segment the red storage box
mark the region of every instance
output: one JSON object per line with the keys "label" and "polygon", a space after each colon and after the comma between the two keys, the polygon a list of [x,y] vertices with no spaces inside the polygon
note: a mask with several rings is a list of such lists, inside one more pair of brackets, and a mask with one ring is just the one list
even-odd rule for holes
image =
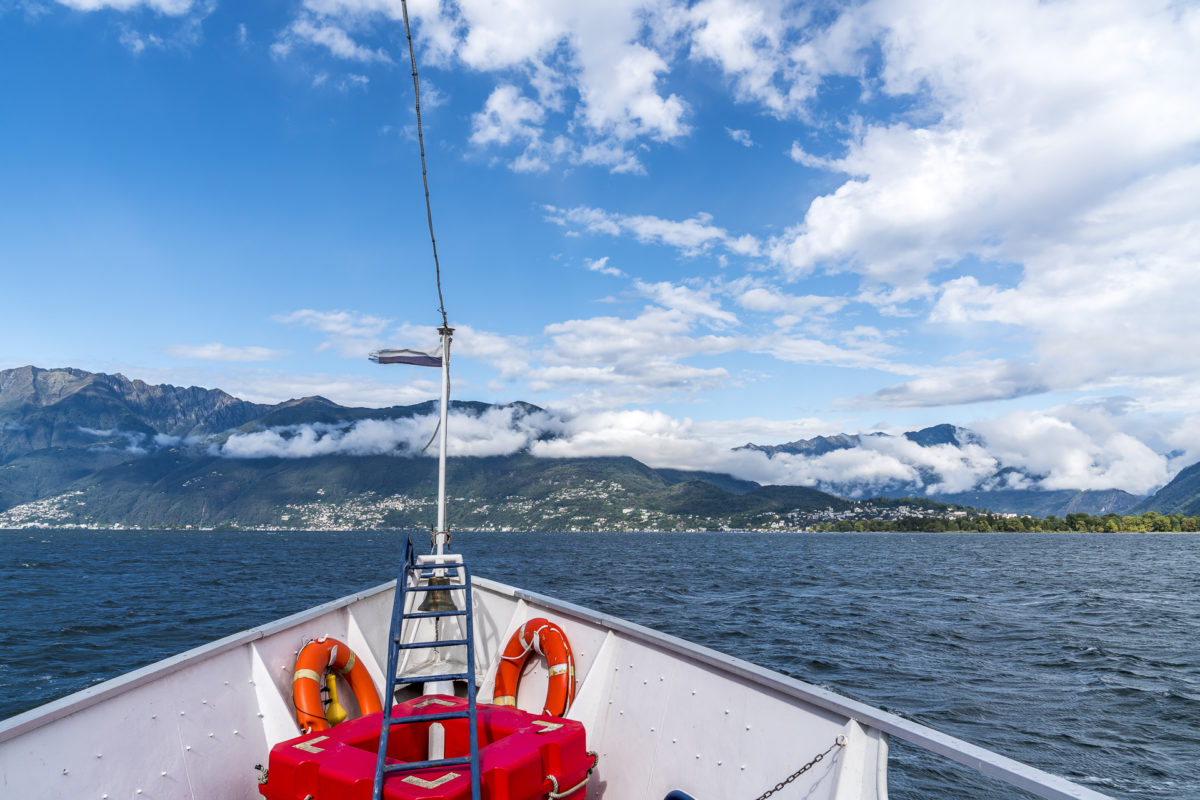
{"label": "red storage box", "polygon": [[[554,786],[553,777],[560,793],[583,783],[594,763],[587,750],[582,722],[533,714],[510,707],[478,704],[477,729],[483,797],[489,800],[541,800]],[[268,780],[259,790],[267,800],[302,800],[311,795],[314,800],[371,800],[381,723],[380,712],[342,723],[330,729],[303,735],[275,746],[270,753]],[[399,772],[386,777],[383,796],[389,800],[470,800],[470,769],[464,765]],[[419,721],[391,726],[388,742],[388,763],[424,761],[428,755],[429,723]],[[393,706],[393,717],[446,713],[466,709],[467,700],[444,695],[429,695]],[[469,755],[467,719],[442,720],[445,759]],[[568,800],[584,800],[587,791],[582,785]]]}

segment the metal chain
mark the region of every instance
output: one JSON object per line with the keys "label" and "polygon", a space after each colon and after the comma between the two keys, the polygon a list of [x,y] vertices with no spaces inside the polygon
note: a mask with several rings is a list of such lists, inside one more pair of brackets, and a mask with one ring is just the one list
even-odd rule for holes
{"label": "metal chain", "polygon": [[759,796],[756,800],[765,800],[783,789],[786,785],[790,784],[807,771],[824,759],[824,757],[837,748],[841,747],[845,747],[846,739],[844,735],[838,735],[835,740],[834,744],[825,751],[816,755],[812,760],[805,764],[785,779]]}

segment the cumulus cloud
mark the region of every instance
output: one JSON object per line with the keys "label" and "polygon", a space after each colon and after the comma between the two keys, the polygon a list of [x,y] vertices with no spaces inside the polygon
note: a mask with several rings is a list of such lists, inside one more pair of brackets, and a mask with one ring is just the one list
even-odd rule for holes
{"label": "cumulus cloud", "polygon": [[232,395],[251,402],[272,404],[295,398],[321,396],[343,405],[354,407],[376,408],[414,404],[427,401],[440,396],[440,387],[435,370],[411,370],[398,373],[406,381],[400,384],[397,372],[379,373],[380,377],[374,379],[358,374],[331,374],[315,372],[300,374],[291,374],[261,371],[242,371],[229,373],[221,377],[220,385]]}
{"label": "cumulus cloud", "polygon": [[159,36],[155,34],[144,34],[131,29],[125,29],[120,33],[119,42],[136,55],[140,55],[148,48],[161,49],[166,46],[165,41]]}
{"label": "cumulus cloud", "polygon": [[732,286],[737,304],[750,311],[767,313],[776,312],[784,312],[791,315],[812,315],[824,317],[837,312],[846,306],[848,302],[847,298],[816,295],[799,296],[790,294],[774,286],[753,284],[749,285],[743,283]]}
{"label": "cumulus cloud", "polygon": [[545,110],[535,102],[521,95],[520,90],[516,86],[506,84],[496,88],[487,99],[484,109],[473,116],[471,141],[478,145],[499,144],[504,145],[516,140],[532,142],[540,137],[539,125],[545,120]]}
{"label": "cumulus cloud", "polygon": [[[753,418],[703,423],[658,411],[593,409],[526,411],[524,407],[493,407],[481,413],[454,408],[449,418],[450,453],[460,456],[492,456],[526,452],[545,458],[630,456],[656,468],[713,471],[765,484],[810,486],[850,497],[892,492],[951,493],[982,489],[1119,489],[1143,495],[1166,483],[1186,462],[1182,447],[1200,453],[1200,416],[1186,420],[1157,442],[1162,426],[1147,426],[1140,437],[1132,434],[1122,418],[1133,410],[1128,399],[1110,398],[1103,402],[1073,404],[1042,412],[1016,411],[970,423],[974,436],[959,438],[958,445],[921,446],[898,433],[860,432],[855,446],[814,456],[736,448],[744,443],[773,444],[838,432],[839,421],[828,419],[769,420]],[[419,456],[438,425],[435,411],[418,417],[283,426],[261,431],[235,433],[222,444],[209,446],[214,455],[235,458],[300,458],[328,455],[364,455]],[[80,430],[100,438],[124,440],[130,452],[198,443],[165,436],[154,440],[116,430]],[[1152,443],[1182,448],[1163,454]],[[437,441],[423,455],[437,455]]]}
{"label": "cumulus cloud", "polygon": [[749,131],[742,129],[733,129],[726,127],[725,130],[732,140],[745,147],[754,147],[754,142]]}
{"label": "cumulus cloud", "polygon": [[[125,14],[114,23],[118,42],[136,57],[152,50],[185,52],[198,45],[203,39],[203,22],[216,6],[215,0],[55,0],[59,5],[83,12],[113,11]],[[26,15],[32,19],[48,12],[49,6],[25,2]],[[127,19],[139,19],[138,29],[130,25]],[[153,11],[153,16],[138,12]],[[153,26],[157,30],[147,30],[147,26]]]}
{"label": "cumulus cloud", "polygon": [[1021,468],[1042,478],[1038,487],[1046,489],[1098,489],[1121,488],[1133,493],[1144,494],[1167,482],[1170,477],[1167,458],[1132,436],[1106,426],[1084,425],[1078,417],[1074,422],[1047,412],[1013,411],[996,419],[982,421],[972,426],[986,439],[989,450],[1004,464]]}
{"label": "cumulus cloud", "polygon": [[880,389],[864,400],[892,407],[934,407],[1012,399],[1039,394],[1066,387],[1070,382],[1052,374],[1040,365],[1006,360],[989,360],[975,363],[967,367],[946,367],[918,368],[922,375],[909,381]]}
{"label": "cumulus cloud", "polygon": [[886,370],[892,372],[905,368],[885,357],[893,348],[872,337],[856,340],[849,336],[851,347],[844,347],[814,338],[796,334],[787,333],[763,337],[755,348],[756,352],[767,353],[782,361],[797,363],[806,363]]}
{"label": "cumulus cloud", "polygon": [[797,141],[793,143],[788,153],[789,158],[797,163],[811,168],[829,171],[839,171],[838,160],[825,157],[817,156],[807,152]]}
{"label": "cumulus cloud", "polygon": [[[1018,412],[971,424],[981,439],[954,445],[921,446],[902,436],[862,436],[860,445],[815,456],[781,453],[769,457],[759,450],[729,450],[730,437],[710,424],[674,418],[660,412],[632,411],[583,412],[563,419],[554,436],[535,442],[530,452],[545,457],[610,456],[629,455],[653,466],[722,472],[762,483],[812,486],[853,496],[868,496],[876,492],[912,489],[927,493],[957,493],[979,488],[1084,489],[1120,489],[1136,494],[1145,494],[1166,483],[1178,468],[1170,469],[1167,457],[1155,452],[1140,440],[1100,423],[1081,424],[1047,412]],[[833,433],[829,422],[808,420],[785,424],[748,420],[720,424],[744,431],[756,431],[777,441]],[[1015,481],[1005,482],[1002,470],[1015,470]],[[1067,407],[1056,411],[1067,417],[1077,410]],[[1195,426],[1182,435],[1198,440]]]}
{"label": "cumulus cloud", "polygon": [[179,358],[235,362],[251,362],[275,360],[287,355],[286,351],[257,346],[249,346],[237,347],[214,342],[202,345],[172,345],[167,348],[168,355]]}
{"label": "cumulus cloud", "polygon": [[695,256],[708,252],[717,244],[730,253],[745,256],[757,256],[760,250],[760,242],[750,234],[736,236],[713,224],[712,216],[702,212],[686,220],[670,220],[651,215],[624,215],[588,207],[576,207],[568,209],[548,205],[544,207],[548,220],[571,231],[616,236],[627,234],[644,243],[662,244],[676,248],[685,256]]}
{"label": "cumulus cloud", "polygon": [[142,7],[167,15],[176,16],[183,15],[190,11],[195,3],[191,0],[55,0],[60,4],[80,11],[94,11],[104,9],[110,9],[118,11],[128,11]]}
{"label": "cumulus cloud", "polygon": [[[543,171],[556,162],[602,166],[616,173],[643,171],[633,141],[671,142],[689,133],[687,102],[661,86],[671,70],[672,49],[647,29],[662,29],[673,9],[655,0],[618,0],[608,3],[563,3],[529,0],[515,4],[463,0],[457,3],[413,2],[410,7],[424,55],[434,64],[454,59],[474,71],[500,76],[501,82],[474,119],[472,142],[487,149],[522,148],[507,164],[518,172]],[[321,44],[340,57],[361,60],[383,60],[384,54],[353,42],[346,29],[368,29],[374,17],[392,23],[399,18],[399,3],[388,0],[306,0],[303,11],[275,45],[276,55],[286,55],[300,41]],[[540,128],[553,115],[554,133],[542,137]],[[520,76],[526,86],[512,84]]]}
{"label": "cumulus cloud", "polygon": [[728,352],[743,344],[739,338],[697,332],[695,317],[678,309],[648,307],[632,320],[611,316],[572,320],[547,326],[545,332],[552,342],[543,355],[544,364],[530,384],[535,391],[560,383],[624,388],[635,396],[640,393],[642,398],[664,391],[690,394],[725,383],[728,374],[724,368],[702,368],[681,363],[681,359],[696,355]]}
{"label": "cumulus cloud", "polygon": [[385,346],[382,336],[385,329],[391,324],[391,320],[358,312],[341,310],[325,311],[310,309],[301,309],[296,311],[271,317],[272,321],[283,324],[300,326],[326,334],[328,338],[319,346],[318,350],[335,350],[344,357],[365,357],[369,352]]}
{"label": "cumulus cloud", "polygon": [[[505,335],[480,329],[470,325],[456,324],[452,347],[452,359],[460,357],[481,361],[499,372],[502,378],[509,379],[528,375],[531,369],[531,355],[529,342],[525,337]],[[396,328],[394,336],[397,340],[422,350],[431,351],[440,346],[440,339],[433,328],[426,326],[418,326],[407,323]]]}
{"label": "cumulus cloud", "polygon": [[625,274],[619,269],[608,265],[609,257],[606,256],[601,258],[593,260],[587,260],[585,264],[588,270],[613,277],[625,277]]}
{"label": "cumulus cloud", "polygon": [[[835,191],[813,200],[802,222],[771,243],[773,259],[788,274],[797,278],[818,269],[855,271],[872,283],[918,285],[932,272],[969,255],[1023,264],[1030,285],[1071,275],[1071,263],[1086,259],[1093,276],[1118,277],[1127,259],[1174,260],[1181,255],[1179,231],[1158,224],[1129,250],[1128,228],[1144,215],[1145,183],[1186,183],[1195,203],[1195,147],[1200,138],[1200,118],[1184,111],[1200,104],[1200,87],[1188,77],[1200,69],[1195,40],[1200,10],[1167,2],[1039,3],[1029,1],[1003,4],[960,3],[933,9],[926,3],[866,3],[850,7],[810,37],[802,71],[814,87],[832,76],[861,76],[876,46],[882,60],[876,89],[887,96],[910,98],[921,113],[915,118],[859,122],[841,159],[820,159],[794,145],[792,156],[801,163],[844,171],[852,176]],[[1094,223],[1101,217],[1113,224],[1103,229]]]}
{"label": "cumulus cloud", "polygon": [[786,73],[794,69],[789,55],[791,34],[805,21],[806,12],[787,8],[787,4],[773,0],[758,2],[751,0],[702,0],[687,11],[691,58],[714,63],[732,80],[737,99],[762,106],[778,117],[796,114],[813,91],[809,82],[799,82],[789,87]]}
{"label": "cumulus cloud", "polygon": [[347,31],[337,25],[317,19],[302,17],[293,21],[278,38],[271,48],[273,54],[280,58],[288,56],[298,44],[318,45],[337,58],[365,63],[391,63],[391,57],[381,49],[373,49],[355,42]]}
{"label": "cumulus cloud", "polygon": [[[365,456],[370,455],[417,456],[432,437],[433,442],[424,454],[434,456],[438,454],[439,440],[433,436],[440,417],[436,413],[416,417],[397,419],[369,419],[343,424],[316,423],[275,427],[268,430],[235,434],[213,449],[214,454],[232,458],[258,458],[267,457],[300,458],[333,455]],[[457,456],[485,456],[504,455],[527,449],[536,438],[556,424],[547,414],[536,412],[528,414],[515,408],[493,407],[480,414],[452,410],[448,422],[448,451]]]}
{"label": "cumulus cloud", "polygon": [[701,317],[715,322],[735,324],[739,321],[734,314],[721,308],[718,300],[713,297],[713,290],[708,287],[696,289],[664,281],[652,283],[638,280],[634,282],[634,287],[637,291],[665,308],[677,310],[691,317]]}

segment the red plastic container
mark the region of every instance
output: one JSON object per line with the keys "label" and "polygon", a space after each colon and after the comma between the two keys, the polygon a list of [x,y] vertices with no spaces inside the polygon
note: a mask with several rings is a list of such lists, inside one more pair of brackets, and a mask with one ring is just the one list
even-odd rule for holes
{"label": "red plastic container", "polygon": [[[477,721],[483,797],[489,800],[542,800],[553,787],[552,775],[560,793],[584,782],[594,761],[587,752],[582,722],[531,714],[509,707],[477,704]],[[259,788],[267,800],[303,800],[310,795],[317,800],[371,800],[382,715],[377,713],[342,723],[329,730],[310,733],[276,745],[270,753],[268,781]],[[466,765],[395,773],[387,778],[383,796],[389,800],[470,800],[470,771]],[[389,763],[421,761],[427,759],[430,722],[412,722],[391,727],[387,753]],[[435,714],[466,709],[467,700],[444,695],[429,695],[393,707],[393,716]],[[443,720],[446,759],[468,755],[468,720]],[[584,800],[587,790],[583,786],[566,797],[570,800]]]}

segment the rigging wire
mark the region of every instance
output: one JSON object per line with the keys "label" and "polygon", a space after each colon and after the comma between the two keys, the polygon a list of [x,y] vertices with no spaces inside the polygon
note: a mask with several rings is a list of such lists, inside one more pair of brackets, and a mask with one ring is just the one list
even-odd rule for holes
{"label": "rigging wire", "polygon": [[440,266],[436,247],[427,174],[420,103],[418,74],[406,0],[401,0],[402,11],[413,77],[417,130],[428,223],[433,254],[439,302],[439,309],[443,322],[443,327],[448,328],[447,314],[445,309],[440,277]]}

